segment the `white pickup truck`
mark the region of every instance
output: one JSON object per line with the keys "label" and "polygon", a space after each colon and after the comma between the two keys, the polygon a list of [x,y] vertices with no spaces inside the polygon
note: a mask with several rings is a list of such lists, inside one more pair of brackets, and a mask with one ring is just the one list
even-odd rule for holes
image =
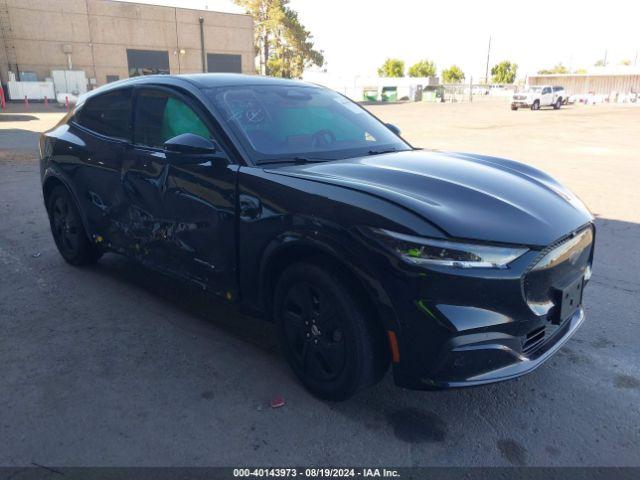
{"label": "white pickup truck", "polygon": [[511,104],[511,109],[516,110],[519,108],[530,108],[533,110],[538,110],[544,106],[551,106],[555,109],[561,108],[562,104],[567,100],[567,96],[563,87],[557,86],[543,86],[532,86],[521,92],[513,94]]}

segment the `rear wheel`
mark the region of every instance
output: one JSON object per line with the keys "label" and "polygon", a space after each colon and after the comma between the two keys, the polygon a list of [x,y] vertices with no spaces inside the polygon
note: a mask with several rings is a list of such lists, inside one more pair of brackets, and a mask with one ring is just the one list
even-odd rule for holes
{"label": "rear wheel", "polygon": [[340,277],[311,263],[300,263],[292,266],[283,272],[276,288],[274,303],[274,312],[283,352],[293,371],[309,391],[321,398],[331,400],[345,400],[361,389],[376,383],[381,379],[388,367],[389,360],[382,330],[378,325],[366,320],[363,310]]}
{"label": "rear wheel", "polygon": [[94,263],[101,257],[102,253],[89,240],[81,220],[79,212],[73,199],[67,189],[62,186],[55,186],[47,199],[47,206],[51,229],[57,247],[64,260],[73,265],[82,265]]}
{"label": "rear wheel", "polygon": [[555,103],[553,107],[553,108],[557,110],[561,108],[562,104],[562,99],[560,98],[558,98]]}
{"label": "rear wheel", "polygon": [[531,106],[531,110],[539,110],[540,108],[540,104],[539,100],[535,100]]}

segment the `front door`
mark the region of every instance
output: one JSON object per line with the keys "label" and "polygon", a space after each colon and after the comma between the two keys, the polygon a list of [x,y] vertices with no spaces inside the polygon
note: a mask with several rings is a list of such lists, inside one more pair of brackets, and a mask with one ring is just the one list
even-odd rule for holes
{"label": "front door", "polygon": [[183,133],[191,133],[211,139],[220,145],[209,117],[197,100],[167,88],[146,87],[135,90],[134,145],[126,163],[123,181],[130,193],[133,229],[140,228],[137,238],[144,237],[137,248],[142,256],[177,275],[188,278],[215,292],[235,297],[236,285],[235,189],[238,166],[230,162],[223,151],[198,164],[170,164],[164,149],[164,142]]}
{"label": "front door", "polygon": [[541,105],[546,106],[550,106],[553,102],[553,93],[551,87],[544,87],[542,91],[541,98]]}

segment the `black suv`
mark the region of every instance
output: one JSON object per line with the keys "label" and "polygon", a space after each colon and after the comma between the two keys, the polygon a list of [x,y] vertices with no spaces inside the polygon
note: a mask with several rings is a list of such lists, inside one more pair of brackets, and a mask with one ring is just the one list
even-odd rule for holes
{"label": "black suv", "polygon": [[421,389],[474,385],[512,378],[531,371],[557,350],[583,322],[582,291],[590,276],[595,232],[591,215],[578,198],[545,173],[515,162],[487,156],[419,150],[404,142],[395,126],[384,124],[356,104],[331,90],[300,82],[252,76],[203,74],[199,75],[142,77],[110,84],[88,93],[58,125],[42,135],[40,142],[42,187],[55,242],[64,259],[75,266],[95,262],[105,252],[122,253],[154,269],[182,278],[276,322],[285,357],[308,390],[326,399],[343,399],[381,379],[391,362],[397,385]]}

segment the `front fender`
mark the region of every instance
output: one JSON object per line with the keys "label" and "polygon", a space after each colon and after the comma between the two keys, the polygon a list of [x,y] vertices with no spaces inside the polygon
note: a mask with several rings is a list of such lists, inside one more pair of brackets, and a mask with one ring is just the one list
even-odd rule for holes
{"label": "front fender", "polygon": [[[288,231],[278,234],[265,248],[260,262],[259,275],[259,289],[261,293],[261,304],[270,317],[273,288],[270,281],[280,270],[283,265],[289,264],[298,258],[303,259],[320,256],[328,257],[354,278],[364,291],[366,299],[372,302],[386,330],[397,331],[400,327],[390,299],[379,280],[380,276],[374,272],[348,249],[343,246],[346,242],[325,234],[320,230],[308,229],[310,230]],[[356,241],[351,237],[350,242]]]}

